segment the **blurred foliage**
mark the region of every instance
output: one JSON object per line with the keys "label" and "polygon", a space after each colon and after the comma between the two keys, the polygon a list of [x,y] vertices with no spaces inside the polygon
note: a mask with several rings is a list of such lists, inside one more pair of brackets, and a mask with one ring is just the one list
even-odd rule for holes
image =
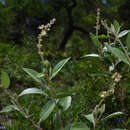
{"label": "blurred foliage", "polygon": [[[39,58],[37,54],[38,53],[35,53],[34,49],[30,48],[29,49],[29,45],[27,48],[21,46],[20,48],[19,45],[16,45],[12,46],[9,44],[0,43],[0,68],[4,70],[9,73],[9,74],[12,79],[12,84],[13,82],[14,81],[23,83],[27,83],[29,81],[27,77],[25,77],[25,73],[24,75],[22,68],[28,66],[29,64],[30,68],[34,68],[40,70],[40,68],[39,64],[36,63],[40,63]],[[34,58],[31,58],[32,57]]]}

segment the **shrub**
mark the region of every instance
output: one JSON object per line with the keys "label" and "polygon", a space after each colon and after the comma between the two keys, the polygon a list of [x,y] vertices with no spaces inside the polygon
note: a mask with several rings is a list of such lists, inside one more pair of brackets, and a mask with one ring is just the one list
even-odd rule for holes
{"label": "shrub", "polygon": [[[67,93],[63,90],[53,88],[53,82],[58,74],[67,62],[71,61],[71,58],[66,58],[57,63],[53,68],[50,62],[46,59],[42,50],[42,38],[46,36],[51,27],[54,23],[55,19],[51,20],[46,26],[42,25],[38,28],[42,31],[38,36],[38,45],[37,43],[38,50],[38,54],[40,55],[43,67],[42,72],[40,73],[32,69],[26,68],[22,69],[35,80],[42,87],[36,88],[30,88],[23,90],[20,94],[12,96],[9,95],[11,99],[12,105],[7,106],[0,111],[0,113],[9,112],[13,110],[19,111],[23,117],[27,119],[31,123],[33,127],[39,130],[42,130],[43,127],[43,122],[47,122],[48,126],[44,126],[45,129],[52,129],[71,130],[75,130],[106,129],[113,129],[111,125],[105,121],[117,116],[122,115],[127,119],[128,115],[125,99],[127,95],[127,87],[123,88],[129,84],[127,81],[129,77],[129,68],[130,64],[129,49],[129,30],[121,31],[120,33],[120,27],[119,23],[115,20],[113,24],[112,23],[110,27],[104,20],[101,20],[101,23],[106,30],[107,30],[107,34],[103,34],[99,35],[100,23],[99,11],[98,9],[97,18],[96,31],[96,35],[90,33],[91,40],[97,48],[97,53],[87,54],[80,58],[88,58],[89,62],[85,63],[93,70],[89,70],[87,77],[85,81],[86,85],[79,81],[79,85],[78,89],[71,87],[71,93],[67,92]],[[42,108],[38,118],[33,116],[31,116],[30,109],[21,105],[20,100],[21,97],[30,94],[39,94],[44,96],[46,103]],[[5,90],[6,93],[8,93],[7,89],[9,85],[9,78],[7,74],[2,71],[2,76],[1,80],[2,86]],[[88,109],[85,107],[89,107],[85,104],[91,105],[91,101],[98,95],[100,96],[94,100],[98,100],[97,106],[92,105],[92,107]],[[126,35],[128,34],[126,45],[122,42],[121,38]],[[128,120],[125,119],[122,123],[124,123],[123,127],[128,127]],[[98,58],[99,62],[92,64],[97,60],[93,60],[93,58]],[[93,68],[94,66],[100,64],[100,67],[97,69]],[[101,42],[100,38],[101,39],[106,39],[108,42]],[[112,105],[119,106],[119,108],[114,109]],[[92,97],[87,97],[90,92],[90,94],[94,93]],[[84,63],[77,64],[82,68]],[[107,113],[112,110],[114,110],[113,114]],[[63,114],[67,119],[62,120]],[[86,114],[86,109],[88,110],[87,112],[91,112],[90,114]],[[122,104],[115,105],[118,101]],[[102,92],[96,90],[100,88]],[[124,108],[121,113],[120,108]],[[120,122],[120,117],[116,119]],[[86,123],[85,117],[88,122]],[[95,88],[97,85],[99,88]],[[86,90],[85,87],[89,87]],[[89,81],[90,77],[92,79]],[[109,106],[110,102],[112,104]],[[97,71],[96,73],[93,71]],[[90,104],[88,102],[89,99]],[[115,111],[119,109],[119,111]]]}

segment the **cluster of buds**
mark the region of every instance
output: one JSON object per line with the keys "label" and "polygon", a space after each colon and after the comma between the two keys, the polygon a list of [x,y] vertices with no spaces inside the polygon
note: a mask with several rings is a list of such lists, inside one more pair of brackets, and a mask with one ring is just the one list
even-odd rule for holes
{"label": "cluster of buds", "polygon": [[108,33],[112,34],[111,33],[111,30],[107,24],[106,20],[101,20],[101,24],[107,29]]}
{"label": "cluster of buds", "polygon": [[105,97],[109,96],[114,93],[114,87],[110,87],[112,88],[106,91],[102,91],[99,95],[101,98],[105,98]]}
{"label": "cluster of buds", "polygon": [[116,36],[117,33],[113,24],[112,23],[110,27],[109,27],[106,21],[107,20],[101,20],[101,24],[104,26],[107,31],[107,33],[111,34],[115,36]]}
{"label": "cluster of buds", "polygon": [[95,28],[96,30],[96,37],[98,34],[99,29],[100,31],[100,9],[98,7],[97,11],[96,24]]}
{"label": "cluster of buds", "polygon": [[51,26],[55,23],[56,19],[52,19],[48,24],[39,26],[38,28],[41,30],[51,31],[50,30]]}
{"label": "cluster of buds", "polygon": [[39,26],[38,28],[41,30],[40,34],[38,36],[38,42],[37,46],[38,50],[38,54],[39,54],[42,60],[43,65],[44,63],[44,53],[41,49],[43,45],[42,44],[42,38],[47,35],[47,32],[51,30],[50,29],[54,23],[55,23],[56,19],[52,19],[48,24]]}
{"label": "cluster of buds", "polygon": [[111,87],[108,91],[103,91],[98,95],[102,98],[106,98],[105,97],[109,96],[114,93],[115,87],[115,85],[119,82],[120,82],[122,76],[118,73],[116,71],[112,76],[111,78],[115,81],[114,82]]}
{"label": "cluster of buds", "polygon": [[118,83],[121,79],[122,77],[119,73],[115,72],[112,76],[111,78],[115,81],[114,82]]}

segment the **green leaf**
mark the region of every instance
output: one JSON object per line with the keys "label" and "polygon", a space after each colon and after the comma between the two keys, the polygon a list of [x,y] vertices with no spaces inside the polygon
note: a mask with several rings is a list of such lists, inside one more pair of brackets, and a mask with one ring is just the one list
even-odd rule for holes
{"label": "green leaf", "polygon": [[130,123],[130,118],[129,116],[127,123]]}
{"label": "green leaf", "polygon": [[120,32],[118,36],[118,38],[120,38],[124,36],[128,33],[130,32],[130,30],[125,30],[121,32]]}
{"label": "green leaf", "polygon": [[63,110],[67,110],[71,105],[71,100],[72,100],[71,96],[69,96],[59,99],[59,103],[61,107],[62,105]]}
{"label": "green leaf", "polygon": [[62,68],[68,61],[70,58],[68,58],[63,60],[62,60],[56,64],[56,65],[52,71],[52,78],[56,76],[56,75]]}
{"label": "green leaf", "polygon": [[73,123],[71,126],[70,130],[90,130],[90,128],[85,124],[81,122],[76,122],[78,123]]}
{"label": "green leaf", "polygon": [[8,74],[6,72],[2,71],[1,74],[1,84],[2,88],[8,88],[10,84],[10,80]]}
{"label": "green leaf", "polygon": [[128,62],[127,58],[123,52],[118,48],[112,47],[107,44],[106,45],[107,47],[112,53],[113,54],[119,59],[125,63],[128,63],[126,64],[130,65],[129,60]]}
{"label": "green leaf", "polygon": [[117,112],[113,113],[104,118],[103,120],[107,120],[120,115],[125,114],[122,112]]}
{"label": "green leaf", "polygon": [[90,35],[92,42],[96,45],[94,46],[101,47],[102,46],[97,37],[98,36],[96,36],[92,33],[90,33]]}
{"label": "green leaf", "polygon": [[60,122],[58,121],[60,120],[59,115],[61,112],[59,108],[59,111],[54,114],[53,119],[54,128],[57,129],[55,128],[60,128],[61,126]]}
{"label": "green leaf", "polygon": [[27,89],[26,89],[19,94],[19,96],[21,96],[31,94],[41,94],[47,96],[47,95],[42,89],[34,88],[29,88]]}
{"label": "green leaf", "polygon": [[110,75],[110,73],[105,72],[107,73],[103,72],[100,72],[102,73],[94,73],[88,74],[93,77],[99,77],[97,76],[102,77],[100,76],[105,77],[111,76]]}
{"label": "green leaf", "polygon": [[85,115],[83,116],[86,118],[92,123],[95,124],[95,120],[92,112],[91,114]]}
{"label": "green leaf", "polygon": [[[126,88],[130,86],[130,80],[126,80],[121,82],[120,83],[121,87],[126,87]],[[127,74],[130,75],[130,73]]]}
{"label": "green leaf", "polygon": [[101,57],[97,54],[86,54],[88,55],[84,55],[83,57]]}
{"label": "green leaf", "polygon": [[19,110],[16,105],[9,105],[5,107],[0,111],[0,113],[7,113],[15,110]]}
{"label": "green leaf", "polygon": [[103,34],[99,35],[96,37],[99,39],[113,39],[113,37],[112,36],[108,36]]}
{"label": "green leaf", "polygon": [[40,115],[39,123],[40,123],[45,120],[47,119],[54,109],[55,105],[56,104],[52,101],[50,101],[44,106],[43,107],[40,113]]}
{"label": "green leaf", "polygon": [[128,49],[129,52],[130,50],[130,32],[129,32],[126,39],[126,45]]}
{"label": "green leaf", "polygon": [[32,69],[27,68],[23,68],[24,71],[34,79],[34,80],[42,85],[43,85],[43,83],[42,79],[38,78],[38,75],[39,73]]}
{"label": "green leaf", "polygon": [[117,20],[114,20],[114,27],[117,33],[120,31],[120,26]]}

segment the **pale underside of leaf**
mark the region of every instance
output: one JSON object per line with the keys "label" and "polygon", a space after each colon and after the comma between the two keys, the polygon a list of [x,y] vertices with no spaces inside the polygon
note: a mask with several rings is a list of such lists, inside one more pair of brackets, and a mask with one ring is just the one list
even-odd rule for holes
{"label": "pale underside of leaf", "polygon": [[83,116],[86,117],[91,123],[95,124],[95,120],[92,112],[91,114],[85,115]]}
{"label": "pale underside of leaf", "polygon": [[130,32],[130,30],[125,30],[121,32],[120,32],[118,36],[118,38],[120,38],[124,36],[128,33]]}
{"label": "pale underside of leaf", "polygon": [[42,89],[34,88],[29,88],[24,90],[18,95],[21,96],[31,94],[41,94],[47,96],[47,95]]}
{"label": "pale underside of leaf", "polygon": [[71,96],[69,96],[59,99],[59,103],[63,108],[63,110],[67,110],[71,105],[71,100],[72,100]]}
{"label": "pale underside of leaf", "polygon": [[0,111],[0,113],[5,113],[10,112],[15,110],[19,110],[16,105],[9,105],[5,107]]}
{"label": "pale underside of leaf", "polygon": [[83,57],[101,57],[97,54],[86,54],[88,55],[84,55]]}
{"label": "pale underside of leaf", "polygon": [[104,118],[103,120],[111,119],[111,118],[124,114],[123,112],[117,112],[113,113]]}

